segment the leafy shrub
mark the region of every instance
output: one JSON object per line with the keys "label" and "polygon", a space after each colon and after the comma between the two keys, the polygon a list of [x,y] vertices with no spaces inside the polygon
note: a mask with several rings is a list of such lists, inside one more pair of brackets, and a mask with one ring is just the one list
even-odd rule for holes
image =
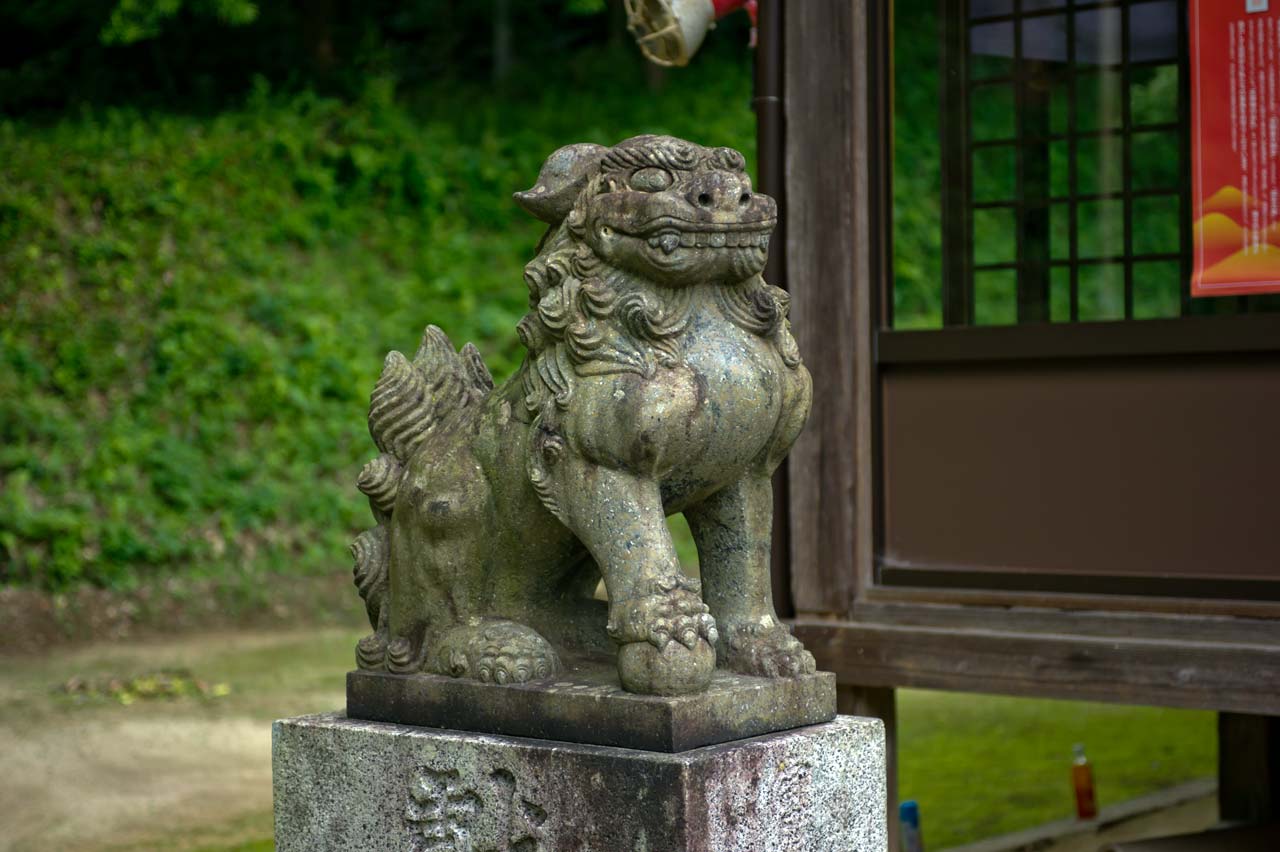
{"label": "leafy shrub", "polygon": [[752,151],[749,54],[739,49],[671,77],[662,92],[649,91],[637,62],[621,66],[604,54],[579,53],[563,84],[501,97],[476,87],[399,95],[391,79],[371,78],[360,97],[346,101],[310,94],[276,95],[261,83],[239,108],[208,116],[116,109],[89,110],[46,124],[14,119],[0,123],[0,485],[0,580],[60,589],[81,581],[124,588],[165,572],[326,571],[345,564],[345,543],[369,518],[352,480],[373,447],[364,427],[367,398],[387,349],[413,349],[425,323],[442,325],[458,345],[474,339],[498,378],[512,371],[522,354],[512,329],[526,307],[521,272],[540,234],[540,225],[516,209],[509,194],[532,183],[543,158],[560,144],[587,139],[608,143],[639,132],[671,132]]}

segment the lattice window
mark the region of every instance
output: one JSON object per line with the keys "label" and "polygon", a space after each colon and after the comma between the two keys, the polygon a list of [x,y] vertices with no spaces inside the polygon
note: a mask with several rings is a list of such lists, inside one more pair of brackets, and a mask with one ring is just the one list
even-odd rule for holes
{"label": "lattice window", "polygon": [[[1186,3],[1179,0],[897,0],[894,18],[918,37],[931,27],[937,44],[939,114],[940,305],[934,316],[904,316],[898,327],[1142,319],[1275,307],[1276,298],[1191,300],[1189,294],[1192,242],[1190,223],[1190,108]],[[920,52],[907,57],[902,34],[896,41],[896,88],[924,75],[902,62],[920,62]],[[895,163],[895,181],[912,163]],[[896,122],[913,121],[899,106]],[[915,202],[896,194],[896,207]]]}

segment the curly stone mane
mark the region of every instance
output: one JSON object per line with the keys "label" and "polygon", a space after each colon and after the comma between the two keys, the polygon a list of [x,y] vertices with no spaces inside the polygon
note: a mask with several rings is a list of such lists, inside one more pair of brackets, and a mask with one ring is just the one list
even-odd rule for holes
{"label": "curly stone mane", "polygon": [[[658,366],[673,367],[680,361],[675,341],[689,323],[693,289],[648,286],[629,273],[610,266],[584,241],[581,211],[575,208],[563,221],[546,231],[535,258],[524,269],[524,279],[529,291],[529,311],[516,327],[528,354],[520,373],[526,411],[532,418],[544,412],[544,423],[557,418],[549,403],[562,410],[570,404],[575,377],[631,372],[650,378]],[[716,298],[730,323],[772,341],[785,365],[793,369],[802,361],[788,321],[790,295],[756,275],[741,284],[714,285]],[[602,177],[596,177],[581,194],[588,197]]]}

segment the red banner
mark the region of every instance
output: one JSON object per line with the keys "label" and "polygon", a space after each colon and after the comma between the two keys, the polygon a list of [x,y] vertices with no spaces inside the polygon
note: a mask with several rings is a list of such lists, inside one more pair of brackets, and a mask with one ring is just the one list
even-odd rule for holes
{"label": "red banner", "polygon": [[1190,0],[1193,168],[1195,264],[1191,285],[1193,296],[1235,295],[1280,292],[1280,0]]}

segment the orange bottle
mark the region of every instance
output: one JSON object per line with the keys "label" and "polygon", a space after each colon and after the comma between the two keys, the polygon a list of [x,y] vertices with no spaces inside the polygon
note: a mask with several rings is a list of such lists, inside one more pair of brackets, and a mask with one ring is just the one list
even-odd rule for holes
{"label": "orange bottle", "polygon": [[1072,771],[1072,777],[1075,799],[1077,817],[1081,820],[1091,820],[1097,817],[1097,809],[1094,782],[1092,768],[1087,758],[1082,744],[1077,744],[1073,746],[1074,756]]}

